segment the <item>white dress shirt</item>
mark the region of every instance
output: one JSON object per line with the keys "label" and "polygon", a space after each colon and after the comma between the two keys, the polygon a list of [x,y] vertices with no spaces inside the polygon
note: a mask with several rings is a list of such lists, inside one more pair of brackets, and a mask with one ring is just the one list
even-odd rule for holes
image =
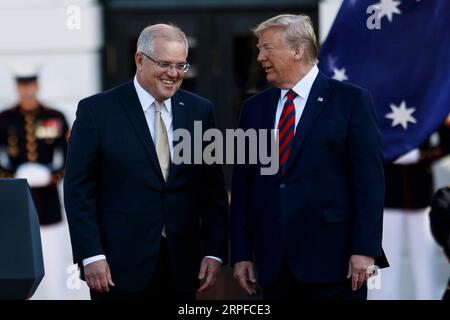
{"label": "white dress shirt", "polygon": [[[137,77],[135,76],[133,81],[138,97],[140,103],[143,110],[152,139],[155,145],[155,107],[154,102],[156,99],[141,86],[137,80]],[[167,131],[169,143],[170,155],[172,162],[173,160],[173,115],[172,111],[171,98],[163,101],[164,106],[161,110],[161,116]],[[98,255],[84,259],[83,260],[83,267],[93,262],[100,260],[106,260],[106,255]],[[205,256],[216,260],[222,264],[223,262],[220,258],[212,256]]]}
{"label": "white dress shirt", "polygon": [[[155,107],[154,102],[156,99],[141,86],[137,80],[136,75],[134,78],[134,84],[142,109],[143,109],[153,142],[155,145],[155,117],[156,119],[155,111]],[[170,153],[171,161],[173,161],[173,116],[172,109],[171,100],[170,98],[162,102],[164,107],[161,110],[161,116],[167,131]]]}
{"label": "white dress shirt", "polygon": [[[297,95],[294,100],[295,112],[295,131],[298,124],[306,104],[312,86],[319,72],[318,68],[315,64],[312,69],[295,85],[292,89]],[[287,99],[286,93],[290,90],[282,89],[281,88],[281,92],[276,112],[275,120],[274,129],[277,129],[279,120],[281,116],[282,110]],[[278,135],[277,130],[275,130],[275,137]]]}

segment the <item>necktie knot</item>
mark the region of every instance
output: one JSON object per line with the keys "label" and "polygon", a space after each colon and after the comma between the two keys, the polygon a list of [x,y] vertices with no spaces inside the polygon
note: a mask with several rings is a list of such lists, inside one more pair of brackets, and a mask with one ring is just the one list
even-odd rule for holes
{"label": "necktie knot", "polygon": [[154,101],[155,107],[155,111],[156,113],[160,113],[164,105],[163,102],[161,102],[157,100]]}
{"label": "necktie knot", "polygon": [[294,91],[291,88],[286,94],[288,100],[292,101],[293,100],[297,97],[298,94]]}

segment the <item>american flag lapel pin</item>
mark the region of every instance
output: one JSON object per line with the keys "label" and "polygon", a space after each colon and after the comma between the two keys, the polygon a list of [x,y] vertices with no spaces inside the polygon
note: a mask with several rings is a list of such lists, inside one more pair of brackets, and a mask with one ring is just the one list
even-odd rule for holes
{"label": "american flag lapel pin", "polygon": [[179,102],[179,105],[184,106],[184,102]]}
{"label": "american flag lapel pin", "polygon": [[319,96],[317,99],[318,102],[323,102],[323,97]]}

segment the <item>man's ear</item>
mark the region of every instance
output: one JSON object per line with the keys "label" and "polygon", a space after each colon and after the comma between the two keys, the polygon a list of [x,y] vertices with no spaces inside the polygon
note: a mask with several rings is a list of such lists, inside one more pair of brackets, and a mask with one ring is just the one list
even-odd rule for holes
{"label": "man's ear", "polygon": [[302,59],[304,55],[304,48],[301,46],[300,46],[294,49],[294,59],[295,61],[299,61],[302,60]]}
{"label": "man's ear", "polygon": [[138,70],[142,70],[143,56],[143,55],[137,52],[136,51],[135,57],[135,61],[136,67]]}

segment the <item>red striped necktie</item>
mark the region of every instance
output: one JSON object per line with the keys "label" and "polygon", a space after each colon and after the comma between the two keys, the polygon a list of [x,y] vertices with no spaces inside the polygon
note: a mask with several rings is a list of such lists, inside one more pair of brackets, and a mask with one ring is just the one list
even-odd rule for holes
{"label": "red striped necktie", "polygon": [[293,101],[297,95],[293,90],[289,90],[286,95],[287,99],[284,105],[278,125],[279,135],[278,133],[279,149],[279,166],[282,177],[285,173],[287,161],[291,153],[292,149],[292,142],[294,137],[295,123],[295,106]]}

